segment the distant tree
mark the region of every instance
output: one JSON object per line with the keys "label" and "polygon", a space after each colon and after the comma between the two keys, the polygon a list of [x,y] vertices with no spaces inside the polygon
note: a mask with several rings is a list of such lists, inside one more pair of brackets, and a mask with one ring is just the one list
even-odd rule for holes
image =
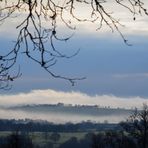
{"label": "distant tree", "polygon": [[46,140],[49,138],[49,135],[47,131],[46,131],[42,133],[44,134],[43,135]]}
{"label": "distant tree", "polygon": [[[108,5],[109,1],[103,0],[58,0],[60,1],[52,0],[10,0],[12,1],[4,0],[0,0],[0,21],[1,25],[6,23],[11,17],[15,21],[22,20],[17,23],[16,31],[18,31],[18,35],[14,43],[14,47],[8,51],[7,49],[1,49],[0,54],[0,88],[2,89],[9,88],[9,83],[20,76],[21,76],[20,69],[14,75],[10,72],[14,72],[14,68],[16,64],[18,58],[22,53],[30,59],[37,63],[53,77],[56,78],[61,78],[69,81],[73,86],[76,80],[80,80],[85,78],[70,78],[56,74],[51,70],[51,67],[56,64],[59,59],[64,58],[68,59],[78,54],[79,50],[74,52],[72,55],[69,55],[61,49],[59,49],[55,46],[55,42],[66,42],[73,36],[71,35],[65,38],[63,37],[59,37],[58,33],[60,29],[59,24],[60,23],[64,24],[67,28],[71,30],[75,30],[76,26],[74,25],[74,21],[87,23],[88,22],[97,23],[98,25],[97,30],[101,29],[103,25],[107,25],[112,31],[116,30],[120,35],[125,43],[128,44],[127,41],[122,33],[118,27],[123,25],[120,23],[118,18],[114,17],[113,12],[112,14],[114,8],[110,5],[106,7],[106,2]],[[144,0],[113,0],[115,7],[122,7],[128,10],[133,16],[133,20],[136,20],[136,14],[144,14],[148,15],[148,13],[144,6]],[[88,9],[88,15],[80,17],[81,12],[79,12],[80,7]],[[107,7],[111,7],[112,11],[108,11]],[[7,52],[2,52],[4,50]]]}
{"label": "distant tree", "polygon": [[59,148],[80,148],[79,142],[78,141],[76,137],[71,137],[69,140],[59,146]]}
{"label": "distant tree", "polygon": [[56,144],[57,142],[58,141],[59,141],[61,136],[59,135],[61,134],[56,133],[52,133],[50,137],[50,139],[54,141]]}
{"label": "distant tree", "polygon": [[80,148],[82,147],[85,148],[83,147],[87,148],[91,148],[92,138],[92,136],[95,134],[91,133],[86,133],[88,134],[85,134],[84,138],[83,138],[79,140]]}
{"label": "distant tree", "polygon": [[141,148],[148,148],[148,106],[147,104],[143,104],[143,109],[139,111],[136,109],[135,108],[135,112],[128,118],[126,122],[121,122],[120,124],[126,132],[130,134],[131,136],[137,140],[137,144],[141,144],[138,146]]}
{"label": "distant tree", "polygon": [[107,132],[96,134],[95,133],[92,137],[92,141],[91,148],[138,148],[134,140],[131,138],[117,131],[107,131]]}
{"label": "distant tree", "polygon": [[49,142],[47,142],[47,146],[45,147],[50,148],[54,148],[53,143]]}
{"label": "distant tree", "polygon": [[27,148],[25,147],[29,148],[33,148],[32,140],[30,139],[28,135],[23,135],[18,133],[20,132],[16,132],[12,134],[7,138],[8,143],[7,146],[9,148]]}

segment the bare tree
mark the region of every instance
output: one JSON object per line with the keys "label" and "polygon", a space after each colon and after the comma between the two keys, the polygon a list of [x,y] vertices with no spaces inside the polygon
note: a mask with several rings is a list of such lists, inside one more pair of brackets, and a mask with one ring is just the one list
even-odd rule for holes
{"label": "bare tree", "polygon": [[141,144],[140,147],[147,148],[148,146],[148,107],[145,103],[143,106],[143,109],[140,111],[139,111],[136,109],[134,113],[130,116],[126,122],[122,122],[120,125],[132,136],[137,139],[139,144]]}
{"label": "bare tree", "polygon": [[[30,59],[37,63],[50,74],[53,78],[61,78],[69,81],[73,86],[75,83],[75,81],[85,79],[83,78],[71,78],[62,76],[54,73],[51,69],[52,66],[56,64],[59,59],[64,58],[70,58],[78,54],[79,50],[75,51],[72,55],[68,55],[65,53],[63,53],[61,49],[59,49],[55,46],[55,42],[65,42],[69,40],[72,36],[64,38],[58,36],[58,29],[59,23],[57,22],[62,22],[67,28],[71,30],[75,30],[76,26],[72,22],[74,20],[80,22],[90,22],[99,24],[97,30],[101,29],[103,25],[107,25],[112,31],[116,30],[120,35],[125,43],[129,44],[118,27],[123,25],[119,22],[118,18],[114,18],[112,12],[109,12],[104,5],[110,1],[103,0],[43,0],[13,0],[9,1],[5,0],[0,0],[0,20],[1,24],[6,23],[9,18],[16,19],[21,16],[22,20],[16,27],[18,34],[13,48],[9,50],[6,54],[0,54],[0,88],[6,88],[10,87],[9,82],[12,81],[21,75],[19,69],[19,72],[13,76],[11,72],[16,63],[17,60],[20,53],[26,55]],[[128,12],[132,14],[135,21],[137,14],[144,14],[148,15],[147,11],[144,6],[144,2],[141,0],[112,0],[118,5],[116,6],[121,6],[130,11]],[[86,16],[86,18],[80,18],[77,14],[77,8],[81,5],[89,10],[89,16],[91,17]]]}

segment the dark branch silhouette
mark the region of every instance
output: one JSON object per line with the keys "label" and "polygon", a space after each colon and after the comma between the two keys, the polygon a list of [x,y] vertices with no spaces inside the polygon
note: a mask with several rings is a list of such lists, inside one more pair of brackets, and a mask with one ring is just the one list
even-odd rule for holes
{"label": "dark branch silhouette", "polygon": [[[55,65],[59,59],[64,58],[68,59],[78,54],[79,50],[76,50],[73,55],[68,55],[63,53],[62,49],[59,49],[55,46],[55,42],[65,42],[69,40],[72,36],[72,35],[66,38],[58,37],[58,23],[59,21],[65,24],[66,27],[71,30],[75,30],[76,26],[71,22],[74,20],[81,22],[90,22],[99,24],[97,30],[101,29],[103,25],[107,25],[112,31],[117,31],[120,35],[125,43],[128,45],[127,40],[122,33],[118,27],[123,25],[119,21],[119,20],[113,17],[112,13],[108,12],[105,7],[104,4],[109,2],[102,0],[62,0],[58,1],[54,0],[14,0],[10,1],[4,0],[0,0],[0,20],[1,24],[6,23],[9,18],[16,18],[22,15],[22,21],[18,24],[16,28],[19,32],[14,46],[7,54],[3,55],[0,54],[0,88],[9,88],[9,82],[12,81],[21,75],[19,71],[15,76],[11,76],[10,72],[15,65],[18,58],[19,54],[24,54],[30,59],[37,63],[50,74],[53,78],[61,78],[69,81],[73,86],[76,81],[84,79],[84,77],[80,78],[71,78],[64,76],[59,75],[54,73],[50,68]],[[144,13],[148,16],[148,13],[144,6],[144,3],[140,0],[127,0],[125,4],[125,0],[114,0],[118,5],[123,7],[129,10],[129,13],[133,13],[133,19],[136,20],[136,15]],[[87,7],[91,9],[91,17],[81,18],[77,15],[77,9],[81,3],[82,4]]]}
{"label": "dark branch silhouette", "polygon": [[148,146],[148,108],[147,104],[143,104],[143,107],[141,111],[140,109],[140,111],[136,109],[134,113],[128,118],[126,122],[121,122],[120,125],[122,126],[125,131],[138,140],[138,144],[139,144],[141,148],[147,148]]}

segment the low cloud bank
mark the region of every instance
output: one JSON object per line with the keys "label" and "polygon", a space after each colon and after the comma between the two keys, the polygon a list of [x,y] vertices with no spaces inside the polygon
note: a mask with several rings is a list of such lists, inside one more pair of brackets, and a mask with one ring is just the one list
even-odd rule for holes
{"label": "low cloud bank", "polygon": [[108,106],[116,108],[116,107],[129,108],[137,107],[140,108],[142,107],[143,103],[147,103],[148,105],[148,99],[139,97],[131,97],[127,98],[121,97],[117,97],[113,95],[100,95],[90,96],[84,93],[78,92],[73,92],[75,91],[69,92],[57,91],[49,89],[47,90],[34,90],[28,93],[23,93],[12,95],[0,95],[0,106],[13,106],[17,105],[34,104],[56,104],[60,102],[60,103],[69,104],[76,105],[74,104],[81,105],[93,105]]}

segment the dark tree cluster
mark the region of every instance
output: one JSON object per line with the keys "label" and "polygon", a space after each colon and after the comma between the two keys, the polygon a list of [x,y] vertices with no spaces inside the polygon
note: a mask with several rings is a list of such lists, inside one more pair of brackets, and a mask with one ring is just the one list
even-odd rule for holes
{"label": "dark tree cluster", "polygon": [[47,122],[39,122],[32,120],[14,120],[0,119],[0,131],[13,131],[30,132],[54,132],[53,136],[49,138],[54,139],[56,136],[56,132],[80,132],[93,131],[94,129],[98,131],[104,131],[112,129],[116,130],[121,129],[117,124],[113,124],[95,123],[87,122],[77,123],[73,124],[75,123],[56,124]]}
{"label": "dark tree cluster", "polygon": [[[76,81],[84,79],[84,77],[78,78],[70,78],[66,76],[62,76],[57,74],[53,72],[51,67],[55,65],[59,60],[64,58],[68,59],[78,54],[79,50],[75,50],[73,54],[69,55],[61,49],[56,48],[56,42],[66,42],[71,38],[73,34],[65,38],[63,36],[65,35],[59,36],[59,27],[61,23],[69,30],[75,30],[76,28],[74,21],[87,23],[88,22],[97,23],[97,30],[101,29],[103,25],[107,25],[112,31],[117,31],[120,35],[126,44],[128,44],[126,39],[118,27],[122,25],[118,19],[113,17],[113,9],[111,12],[107,10],[105,4],[110,2],[105,0],[58,0],[60,1],[52,0],[10,0],[12,1],[4,0],[0,0],[0,22],[3,26],[11,17],[15,21],[21,18],[21,22],[20,20],[15,28],[18,34],[13,47],[9,50],[1,49],[0,54],[0,89],[9,88],[9,83],[20,76],[21,76],[20,67],[17,73],[15,74],[10,73],[13,71],[17,61],[18,57],[22,54],[26,56],[30,59],[37,63],[54,78],[61,78],[69,81],[73,86]],[[144,14],[148,15],[148,13],[144,6],[144,2],[141,0],[114,0],[113,2],[117,4],[117,7],[122,7],[128,10],[133,15],[133,19],[136,20],[136,15],[145,13]],[[89,14],[81,17],[78,15],[82,12],[78,9],[81,7],[88,9]],[[3,54],[2,50],[9,51],[4,54]]]}
{"label": "dark tree cluster", "polygon": [[134,139],[128,136],[124,135],[124,133],[120,132],[113,131],[109,131],[104,133],[94,134],[92,137],[92,143],[91,148],[138,148],[137,144],[134,140]]}
{"label": "dark tree cluster", "polygon": [[25,147],[29,148],[33,148],[33,146],[32,141],[28,135],[25,135],[18,132],[15,132],[10,135],[11,136],[0,138],[0,147],[5,148],[27,148]]}
{"label": "dark tree cluster", "polygon": [[67,141],[60,145],[59,148],[83,148],[81,147],[87,148],[91,148],[91,145],[92,139],[91,139],[93,134],[91,133],[89,133],[85,135],[84,137],[85,138],[79,139],[76,137],[72,137]]}
{"label": "dark tree cluster", "polygon": [[[140,111],[136,109],[134,113],[127,119],[128,120],[117,125],[107,124],[99,124],[87,122],[85,123],[71,124],[69,123],[61,125],[55,125],[47,122],[43,122],[37,123],[26,120],[24,125],[22,120],[18,121],[14,120],[1,120],[0,123],[0,130],[3,131],[12,131],[15,133],[5,138],[4,137],[0,137],[0,147],[2,146],[8,148],[17,148],[19,144],[19,148],[24,148],[24,146],[28,145],[28,148],[34,147],[39,148],[45,147],[52,148],[55,146],[61,148],[83,148],[81,147],[90,148],[148,148],[148,107],[145,103]],[[43,144],[45,145],[40,146],[36,144],[32,143],[32,140],[30,135],[29,132],[43,132],[42,136],[46,139],[46,143]],[[70,133],[77,132],[79,136],[79,132],[89,132],[87,131],[91,132],[82,137],[82,138],[75,137],[71,137],[67,140],[62,143],[59,142],[62,137],[61,136],[58,132],[66,132]],[[50,134],[47,132],[53,132],[52,134],[50,133]],[[20,132],[15,132],[15,131],[19,131]],[[95,134],[94,132],[95,129]],[[12,145],[13,147],[10,146]]]}
{"label": "dark tree cluster", "polygon": [[126,122],[124,122],[120,123],[120,124],[127,133],[137,141],[137,145],[142,148],[147,148],[148,146],[148,107],[145,103],[143,106],[143,109],[140,111],[139,112],[136,108],[134,115],[133,113]]}

